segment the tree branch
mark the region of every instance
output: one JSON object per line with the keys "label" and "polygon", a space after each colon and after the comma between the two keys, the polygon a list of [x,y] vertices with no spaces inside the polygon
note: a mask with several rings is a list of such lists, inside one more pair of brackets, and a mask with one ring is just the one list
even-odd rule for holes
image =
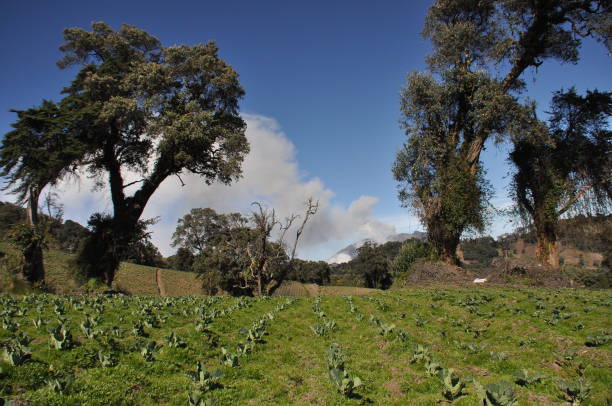
{"label": "tree branch", "polygon": [[123,188],[124,189],[128,187],[137,183],[144,182],[144,179],[142,179],[140,180],[134,181],[124,185]]}
{"label": "tree branch", "polygon": [[[570,200],[566,205],[557,212],[557,216],[561,216],[567,211],[586,193],[598,185],[598,182],[593,184],[587,185],[579,190]],[[607,178],[599,183],[606,183],[612,181],[612,178]]]}

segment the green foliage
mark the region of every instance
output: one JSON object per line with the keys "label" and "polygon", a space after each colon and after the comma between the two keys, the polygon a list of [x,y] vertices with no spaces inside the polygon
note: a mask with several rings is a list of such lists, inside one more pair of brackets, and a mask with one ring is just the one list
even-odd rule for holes
{"label": "green foliage", "polygon": [[98,319],[94,317],[88,316],[87,316],[85,320],[80,324],[81,331],[89,338],[95,338],[99,333],[100,332],[94,328],[98,325]]}
{"label": "green foliage", "polygon": [[[22,274],[29,282],[42,282],[44,279],[44,271],[41,264],[38,260],[42,261],[42,249],[48,248],[46,235],[39,228],[23,223],[16,223],[10,230],[7,237],[10,242],[19,249],[22,255]],[[39,255],[41,257],[36,259]]]}
{"label": "green foliage", "polygon": [[222,365],[234,368],[239,366],[238,357],[238,355],[227,350],[226,348],[222,347],[221,349],[222,353],[220,357],[220,361]]}
{"label": "green foliage", "polygon": [[395,332],[397,326],[394,324],[385,322],[379,319],[373,315],[370,316],[370,321],[378,327],[379,334],[384,337],[390,336],[391,334]]}
{"label": "green foliage", "polygon": [[443,369],[441,365],[437,362],[430,359],[427,359],[425,363],[425,370],[428,375],[431,376],[437,377],[441,374]]}
{"label": "green foliage", "polygon": [[123,257],[123,261],[140,265],[161,268],[166,268],[168,267],[159,249],[149,240],[145,238],[137,240],[126,253],[126,257]]}
{"label": "green foliage", "polygon": [[220,380],[223,376],[223,372],[221,370],[207,371],[203,362],[199,361],[195,372],[191,371],[187,372],[187,374],[192,380],[195,386],[199,391],[203,392],[207,392],[214,389],[221,387]]}
{"label": "green foliage", "polygon": [[562,398],[568,401],[573,402],[573,404],[578,405],[588,398],[592,390],[592,387],[588,381],[581,379],[575,381],[560,381],[556,383],[561,393]]}
{"label": "green foliage", "polygon": [[134,336],[139,337],[147,337],[147,335],[144,330],[144,325],[140,322],[136,322],[132,327],[132,332]]}
{"label": "green foliage", "polygon": [[352,375],[345,369],[334,369],[329,369],[329,374],[332,381],[340,392],[345,396],[351,396],[355,388],[362,386],[362,382],[360,378],[356,376]]}
{"label": "green foliage", "polygon": [[50,340],[52,347],[58,350],[65,350],[69,349],[73,347],[74,343],[71,332],[64,324],[61,324],[51,329],[50,333],[51,335]]}
{"label": "green foliage", "polygon": [[59,378],[53,378],[46,381],[46,383],[50,390],[57,393],[62,394],[70,387],[74,380],[75,379],[71,376],[67,377]]}
{"label": "green foliage", "polygon": [[355,388],[362,386],[363,383],[359,377],[350,374],[345,367],[345,356],[340,346],[333,342],[327,350],[327,359],[328,371],[330,378],[340,393],[348,397],[352,396]]}
{"label": "green foliage", "polygon": [[21,207],[9,202],[0,202],[0,238],[4,239],[4,238],[10,230],[12,226],[25,220],[25,210]]}
{"label": "green foliage", "polygon": [[161,347],[154,341],[148,341],[143,346],[142,344],[141,351],[140,351],[144,361],[149,362],[155,361],[155,351],[159,349]]}
{"label": "green foliage", "polygon": [[534,372],[529,371],[523,368],[522,370],[514,374],[513,376],[515,379],[515,383],[522,386],[526,386],[538,383],[543,379],[546,378],[546,375],[540,373]]}
{"label": "green foliage", "polygon": [[194,254],[186,248],[182,247],[179,247],[176,252],[176,254],[171,256],[167,258],[168,264],[170,268],[187,272],[191,272],[195,259]]}
{"label": "green foliage", "polygon": [[219,214],[210,208],[192,208],[189,213],[180,218],[172,237],[172,246],[182,248],[194,254],[198,254],[208,248],[214,248],[222,242],[232,230],[246,226],[248,220],[239,213]]}
{"label": "green foliage", "polygon": [[13,243],[22,253],[30,250],[35,247],[47,248],[47,242],[44,234],[39,231],[35,228],[25,223],[16,223],[9,232],[8,237],[9,241]]}
{"label": "green foliage", "polygon": [[13,343],[15,344],[10,344],[4,348],[4,357],[7,362],[13,366],[18,366],[23,364],[31,358],[31,354],[30,350],[26,347],[18,343]]}
{"label": "green foliage", "polygon": [[182,339],[173,331],[169,335],[165,337],[166,344],[171,348],[183,348],[187,347],[187,346],[186,342]]}
{"label": "green foliage", "polygon": [[404,277],[411,272],[412,265],[419,259],[424,258],[432,260],[435,259],[435,252],[430,244],[416,239],[410,239],[403,243],[398,253],[393,260],[391,267],[392,273],[394,278],[399,278]]}
{"label": "green foliage", "polygon": [[290,269],[286,276],[286,280],[298,281],[304,283],[314,283],[320,285],[328,284],[330,280],[331,269],[329,264],[324,261],[308,261],[295,258]]}
{"label": "green foliage", "polygon": [[[137,231],[139,219],[152,195],[167,177],[189,171],[202,177],[207,184],[216,181],[229,184],[240,176],[240,166],[249,149],[245,134],[245,124],[238,112],[238,101],[244,94],[236,72],[218,56],[218,47],[212,42],[190,46],[183,45],[163,47],[158,39],[138,28],[126,24],[116,31],[103,22],[93,22],[91,32],[80,28],[69,28],[64,31],[65,42],[59,49],[65,54],[58,63],[59,67],[82,66],[74,80],[64,91],[66,97],[62,102],[65,107],[61,117],[77,128],[76,137],[84,143],[89,172],[101,185],[107,178],[113,204],[113,217],[98,223],[80,258],[87,274],[103,276],[109,287],[120,259],[125,258],[125,252],[115,250],[124,247]],[[133,194],[127,196],[125,179],[128,170],[141,176],[132,184],[137,185]]]}
{"label": "green foliage", "polygon": [[[89,217],[88,226],[91,231],[87,239],[82,240],[76,257],[71,265],[76,276],[82,279],[89,279],[96,278],[102,280],[109,287],[113,280],[120,261],[129,257],[128,253],[137,250],[137,247],[148,242],[150,234],[147,230],[148,226],[154,224],[156,220],[139,220],[132,224],[116,225],[112,216],[100,213],[95,213]],[[125,231],[127,226],[129,230]]]}
{"label": "green foliage", "polygon": [[568,211],[599,214],[609,209],[612,196],[612,182],[610,178],[610,133],[608,119],[612,111],[612,92],[587,91],[586,97],[578,95],[574,87],[565,92],[559,91],[554,93],[551,105],[551,117],[547,126],[534,116],[516,135],[510,158],[517,170],[513,178],[513,194],[520,216],[534,224],[538,245],[538,258],[542,264],[555,265],[550,255],[556,255],[554,245],[559,233],[559,218]]}
{"label": "green foliage", "polygon": [[362,246],[357,249],[357,256],[350,264],[363,279],[364,286],[370,288],[386,289],[392,284],[392,278],[390,264],[396,253],[392,251],[392,244],[399,246],[399,243],[389,243],[380,245],[371,241],[366,241]]}
{"label": "green foliage", "polygon": [[444,386],[443,393],[444,398],[450,401],[452,401],[464,395],[463,391],[466,385],[454,372],[454,369],[450,368],[451,369],[443,369],[440,376],[442,380]]}
{"label": "green foliage", "polygon": [[14,130],[4,135],[0,149],[0,176],[7,182],[2,189],[17,195],[18,204],[28,203],[28,220],[32,230],[22,229],[13,234],[12,239],[21,250],[24,258],[23,274],[30,283],[44,283],[45,278],[44,273],[42,250],[44,246],[42,239],[44,235],[38,215],[39,198],[43,189],[58,182],[64,175],[74,170],[85,154],[84,146],[73,133],[74,124],[69,121],[65,103],[56,103],[45,100],[41,106],[23,111],[11,110],[18,114],[18,121],[13,124]]}
{"label": "green foliage", "polygon": [[[110,295],[0,295],[0,388],[2,397],[32,404],[98,403],[119,404],[126,400],[144,404],[186,404],[188,393],[192,392],[203,399],[216,399],[219,403],[290,404],[315,389],[321,404],[431,404],[435,403],[480,404],[469,376],[484,375],[487,383],[506,379],[514,381],[513,373],[534,365],[545,367],[554,361],[558,367],[553,378],[515,388],[521,402],[536,402],[544,395],[554,402],[555,394],[562,395],[555,382],[589,379],[592,389],[584,404],[605,404],[611,371],[607,346],[590,348],[584,355],[580,345],[587,335],[597,335],[609,314],[611,301],[608,292],[582,289],[561,290],[499,287],[445,287],[435,286],[349,297],[327,296],[300,298],[289,303],[286,298],[165,297]],[[49,350],[45,328],[34,327],[34,320],[51,320],[62,317],[66,326],[79,331],[78,344],[68,351]],[[218,367],[225,372],[223,389],[207,389],[207,385],[215,386],[214,360],[223,353],[221,347],[229,348],[241,368]],[[550,327],[541,319],[525,319],[536,307],[546,315],[572,313],[585,327],[581,331],[572,330],[573,318]],[[4,347],[17,344],[29,346],[33,359],[15,367],[4,359]],[[162,321],[159,327],[150,331],[151,339],[134,338],[129,329],[149,315]],[[310,333],[311,310],[320,324],[324,317],[337,322],[337,328],[328,336],[319,338]],[[73,375],[76,380],[61,394],[46,387],[45,381]],[[140,352],[149,339],[168,347],[153,351],[157,362],[144,362]],[[267,334],[256,344],[239,331],[242,326],[256,331],[264,326]],[[103,333],[94,339],[86,339],[78,327],[84,320]],[[211,346],[204,334],[193,329],[199,320],[218,338],[219,346]],[[170,348],[163,340],[173,332],[189,345],[187,349]],[[418,364],[406,365],[412,354],[412,344],[428,354]],[[326,354],[333,336],[342,341],[342,351]],[[381,339],[379,323],[397,325],[392,333]],[[517,343],[531,334],[535,339],[526,352]],[[491,361],[490,352],[510,354],[506,362]],[[18,327],[15,332],[3,330],[1,323],[5,318]],[[408,345],[396,339],[402,329],[407,336]],[[424,328],[415,328],[417,318],[428,321]],[[345,372],[329,375],[328,364]],[[472,355],[469,344],[476,344],[481,352]],[[369,384],[362,390],[354,376]],[[448,368],[450,363],[461,374],[453,375]],[[294,392],[282,390],[285,384],[294,386]],[[356,318],[360,311],[368,314],[361,321]],[[494,311],[487,319],[476,314]],[[399,390],[391,390],[390,382],[397,382]],[[474,332],[487,328],[485,332],[474,338]],[[378,301],[385,303],[386,311],[381,310]],[[534,374],[529,370],[526,374],[530,379]],[[132,391],[134,398],[125,398]]]}
{"label": "green foliage", "polygon": [[429,352],[429,347],[425,345],[419,344],[415,344],[413,347],[413,354],[410,361],[412,363],[423,362],[427,362],[431,360]]}
{"label": "green foliage", "polygon": [[[173,245],[189,251],[193,258],[192,270],[197,273],[202,280],[203,286],[207,294],[216,294],[220,288],[234,294],[253,294],[247,287],[242,287],[241,275],[244,270],[249,268],[250,260],[245,248],[256,239],[256,233],[247,225],[248,219],[238,213],[220,214],[209,208],[194,208],[186,215],[179,219],[177,227],[173,235]],[[188,255],[184,253],[185,260],[189,261]]]}
{"label": "green foliage", "polygon": [[107,367],[111,367],[117,365],[117,360],[115,356],[111,353],[105,352],[101,350],[99,351],[98,352],[98,359],[101,366],[106,368]]}
{"label": "green foliage", "polygon": [[596,347],[604,345],[610,342],[612,342],[612,335],[610,332],[602,331],[601,334],[592,336],[587,336],[587,338],[585,342],[585,345],[591,347]]}
{"label": "green foliage", "polygon": [[474,381],[476,391],[480,401],[480,405],[485,406],[511,406],[517,404],[517,395],[513,386],[512,383],[505,381],[500,381],[482,386],[479,382]]}
{"label": "green foliage", "polygon": [[499,246],[491,236],[469,239],[468,239],[461,242],[461,247],[464,259],[470,261],[475,261],[485,265],[489,265],[492,259],[498,256],[497,246]]}
{"label": "green foliage", "polygon": [[215,406],[217,405],[217,401],[211,398],[203,398],[201,393],[199,392],[190,392],[188,395],[188,402],[189,406]]}
{"label": "green foliage", "polygon": [[8,183],[4,189],[17,194],[19,202],[24,202],[30,197],[34,197],[36,209],[38,205],[38,196],[45,186],[56,182],[73,169],[71,165],[79,162],[85,151],[83,143],[71,134],[72,126],[76,124],[70,122],[67,103],[62,102],[56,103],[44,99],[40,106],[26,110],[11,110],[18,115],[18,120],[12,124],[13,130],[4,135],[0,149],[0,176],[5,177]]}

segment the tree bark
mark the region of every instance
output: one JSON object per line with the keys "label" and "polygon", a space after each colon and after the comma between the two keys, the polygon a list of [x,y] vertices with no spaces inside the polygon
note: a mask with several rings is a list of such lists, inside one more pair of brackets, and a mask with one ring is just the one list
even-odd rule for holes
{"label": "tree bark", "polygon": [[554,269],[558,269],[560,265],[559,261],[557,237],[555,224],[548,224],[551,222],[538,221],[535,222],[537,243],[536,241],[536,256],[540,264]]}
{"label": "tree bark", "polygon": [[[45,275],[43,260],[43,255],[41,243],[37,237],[23,253],[24,259],[24,263],[22,272],[28,281],[33,284],[39,284],[44,283]],[[36,187],[29,187],[28,206],[26,210],[26,214],[28,223],[34,230],[37,234],[41,232],[40,228],[38,210],[38,202],[40,194],[40,189]]]}
{"label": "tree bark", "polygon": [[262,280],[262,275],[260,274],[258,274],[257,279],[257,286],[258,296],[261,297],[262,295],[262,283],[261,278]]}

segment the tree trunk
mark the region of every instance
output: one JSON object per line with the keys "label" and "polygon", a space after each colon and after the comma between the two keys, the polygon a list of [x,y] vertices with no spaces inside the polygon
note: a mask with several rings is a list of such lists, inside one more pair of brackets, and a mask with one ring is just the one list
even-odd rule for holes
{"label": "tree trunk", "polygon": [[537,222],[536,225],[536,235],[537,239],[536,248],[536,256],[540,265],[549,266],[554,269],[558,269],[560,265],[559,260],[557,240],[556,232],[554,227],[544,225],[540,224],[539,228]]}
{"label": "tree trunk", "polygon": [[444,219],[436,218],[427,223],[427,233],[428,241],[433,245],[439,260],[451,265],[458,265],[459,261],[457,257],[457,248],[459,244],[461,233],[455,233],[448,229]]}
{"label": "tree trunk", "polygon": [[103,217],[93,224],[93,233],[89,236],[79,254],[77,261],[77,265],[80,271],[84,271],[88,278],[100,278],[110,289],[114,280],[115,274],[129,247],[133,241],[135,232],[138,222],[142,210],[136,209],[134,210],[122,210],[116,211],[114,218]]}
{"label": "tree trunk", "polygon": [[439,257],[439,260],[447,264],[452,265],[459,265],[459,260],[456,254],[458,243],[449,243],[441,247],[440,248],[437,253]]}
{"label": "tree trunk", "polygon": [[[24,259],[23,274],[30,283],[35,284],[40,284],[44,283],[45,275],[43,260],[42,242],[37,238],[32,241],[30,246],[23,252]],[[39,222],[38,209],[38,202],[40,194],[39,188],[31,187],[29,191],[28,206],[26,209],[26,214],[28,223],[34,230],[37,234],[41,233]]]}
{"label": "tree trunk", "polygon": [[262,278],[260,273],[257,278],[257,288],[258,296],[261,297],[262,295],[262,282],[261,280]]}
{"label": "tree trunk", "polygon": [[[560,268],[559,261],[557,241],[557,217],[546,214],[551,210],[546,210],[547,208],[541,204],[536,204],[532,215],[534,222],[536,237],[536,256],[538,261],[541,265],[548,266],[554,269]],[[538,199],[538,202],[544,199]]]}

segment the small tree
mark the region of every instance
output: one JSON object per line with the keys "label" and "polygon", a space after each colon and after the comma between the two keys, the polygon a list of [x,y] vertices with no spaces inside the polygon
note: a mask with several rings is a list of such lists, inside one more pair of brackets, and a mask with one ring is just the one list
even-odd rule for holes
{"label": "small tree", "polygon": [[366,241],[362,246],[357,249],[357,257],[351,261],[351,265],[363,279],[365,286],[369,288],[384,289],[388,288],[392,284],[391,263],[395,255],[386,252],[382,245],[377,244],[372,241]]}
{"label": "small tree", "polygon": [[196,255],[200,253],[208,247],[217,245],[220,239],[223,239],[225,235],[235,229],[245,227],[249,220],[239,213],[219,214],[210,208],[192,208],[190,212],[178,220],[178,224],[172,237],[172,246],[185,249]]}
{"label": "small tree", "polygon": [[407,275],[411,270],[413,264],[419,259],[423,258],[434,259],[435,257],[435,252],[430,244],[416,239],[410,239],[402,244],[398,253],[393,260],[391,264],[391,269],[393,278],[396,278]]}

